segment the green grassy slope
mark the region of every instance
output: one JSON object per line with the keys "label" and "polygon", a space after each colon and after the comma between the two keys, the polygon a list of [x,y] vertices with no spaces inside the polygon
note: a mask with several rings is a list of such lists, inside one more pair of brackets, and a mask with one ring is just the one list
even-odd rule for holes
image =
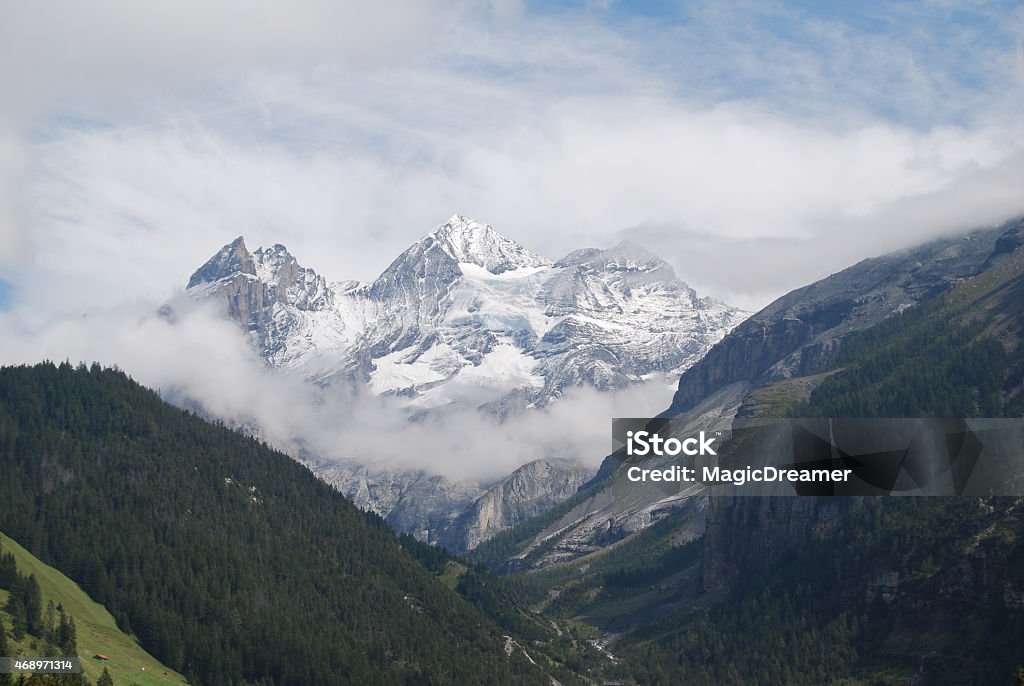
{"label": "green grassy slope", "polygon": [[[134,638],[120,631],[114,619],[103,606],[95,602],[73,581],[52,567],[41,562],[8,536],[0,532],[0,549],[13,554],[20,573],[26,576],[34,574],[42,592],[44,605],[49,601],[63,606],[75,621],[79,650],[85,674],[94,683],[102,673],[103,665],[107,667],[116,684],[137,684],[141,686],[168,686],[188,683],[184,677],[167,668],[145,651]],[[104,663],[92,658],[97,653],[108,656],[110,660]],[[31,655],[37,657],[50,657],[39,655]]]}

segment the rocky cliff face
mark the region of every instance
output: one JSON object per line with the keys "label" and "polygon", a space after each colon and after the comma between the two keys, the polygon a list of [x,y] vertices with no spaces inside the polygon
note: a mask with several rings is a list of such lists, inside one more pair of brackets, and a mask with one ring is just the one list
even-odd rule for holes
{"label": "rocky cliff face", "polygon": [[215,255],[205,264],[193,274],[188,284],[189,290],[203,287],[205,284],[218,282],[218,295],[224,299],[229,316],[237,320],[250,331],[257,331],[269,317],[268,286],[257,278],[253,256],[246,248],[243,237],[238,237]]}
{"label": "rocky cliff face", "polygon": [[449,529],[455,520],[486,488],[477,482],[455,481],[420,470],[398,470],[371,467],[354,462],[330,463],[314,463],[307,463],[314,473],[348,497],[360,508],[380,515],[399,531],[412,534],[423,541],[437,543],[438,532]]}
{"label": "rocky cliff face", "polygon": [[458,552],[466,552],[493,535],[543,512],[552,506],[572,496],[580,486],[592,476],[592,471],[572,461],[557,459],[542,459],[525,464],[494,484],[452,480],[420,470],[397,470],[370,467],[356,463],[307,463],[316,474],[351,499],[360,508],[378,513],[399,531],[412,534],[421,540]]}
{"label": "rocky cliff face", "polygon": [[579,487],[591,477],[592,472],[572,461],[552,459],[534,461],[524,465],[477,497],[472,503],[439,537],[439,542],[449,549],[463,551],[472,549],[495,534],[525,521],[544,512],[575,494]]}

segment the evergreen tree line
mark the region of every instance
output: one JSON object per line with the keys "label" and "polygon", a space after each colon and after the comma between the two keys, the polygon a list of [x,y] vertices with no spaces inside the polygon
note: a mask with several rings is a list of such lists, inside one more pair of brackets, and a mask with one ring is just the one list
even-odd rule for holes
{"label": "evergreen tree line", "polygon": [[57,649],[48,651],[49,655],[75,656],[77,652],[77,634],[73,619],[67,614],[62,606],[49,601],[44,612],[40,587],[34,575],[23,576],[18,572],[13,554],[8,552],[4,553],[0,546],[0,589],[7,590],[9,595],[3,609],[12,619],[12,638],[20,643],[28,633],[44,640],[46,645]]}
{"label": "evergreen tree line", "polygon": [[506,656],[502,629],[417,562],[380,517],[362,512],[296,462],[262,444],[170,406],[116,370],[45,364],[32,367],[0,368],[0,512],[7,533],[36,556],[73,579],[113,614],[123,632],[136,634],[147,651],[200,686],[254,684],[547,683],[544,673],[518,652]]}
{"label": "evergreen tree line", "polygon": [[11,615],[13,622],[12,633],[15,641],[21,641],[27,633],[37,636],[43,636],[43,614],[41,590],[34,575],[22,576],[17,570],[12,553],[3,553],[0,547],[0,589],[8,590],[10,595],[3,609]]}
{"label": "evergreen tree line", "polygon": [[[40,587],[34,575],[24,576],[18,572],[14,556],[0,547],[0,589],[8,591],[9,595],[3,609],[10,617],[12,622],[11,638],[19,644],[30,636],[42,640],[42,647],[36,652],[50,656],[77,656],[77,633],[73,618],[66,612],[62,605],[49,601],[43,610]],[[38,684],[46,684],[56,686],[88,686],[88,680],[81,674],[18,675],[0,674],[0,686],[32,686]],[[0,657],[13,657],[6,632],[0,623]]]}
{"label": "evergreen tree line", "polygon": [[1000,340],[988,334],[992,318],[968,316],[946,298],[939,298],[893,316],[851,338],[840,350],[834,365],[839,371],[827,378],[813,393],[810,400],[791,411],[789,416],[806,417],[1018,417],[1024,414],[1024,396],[1020,393],[1024,376],[1024,345],[1012,339]]}

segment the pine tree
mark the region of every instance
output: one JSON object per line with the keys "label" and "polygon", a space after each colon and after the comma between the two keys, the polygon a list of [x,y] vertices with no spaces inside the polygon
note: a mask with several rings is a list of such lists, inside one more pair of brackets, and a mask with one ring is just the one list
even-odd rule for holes
{"label": "pine tree", "polygon": [[108,670],[105,666],[101,675],[97,681],[97,686],[113,686],[114,682],[108,671]]}
{"label": "pine tree", "polygon": [[49,599],[43,617],[43,624],[44,640],[49,644],[59,645],[58,637],[57,616],[56,609],[53,601]]}
{"label": "pine tree", "polygon": [[65,614],[61,608],[58,628],[55,632],[55,643],[61,649],[63,656],[73,656],[77,654],[77,633],[73,618]]}
{"label": "pine tree", "polygon": [[42,620],[42,601],[41,590],[37,581],[34,575],[30,575],[25,584],[24,595],[26,630],[35,636],[44,637],[45,633]]}
{"label": "pine tree", "polygon": [[0,588],[11,589],[18,578],[16,564],[12,553],[3,553],[0,546]]}
{"label": "pine tree", "polygon": [[12,616],[12,636],[14,640],[19,642],[24,639],[26,628],[24,606],[19,600],[17,593],[12,592],[4,609]]}

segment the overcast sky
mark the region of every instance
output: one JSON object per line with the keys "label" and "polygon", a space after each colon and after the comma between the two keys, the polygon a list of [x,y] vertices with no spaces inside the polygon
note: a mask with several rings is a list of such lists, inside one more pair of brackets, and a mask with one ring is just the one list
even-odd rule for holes
{"label": "overcast sky", "polygon": [[190,398],[216,416],[249,419],[279,446],[300,435],[328,457],[348,457],[336,447],[354,444],[337,418],[359,415],[356,427],[377,426],[385,444],[363,446],[378,459],[413,459],[423,452],[452,457],[436,469],[474,478],[495,476],[535,456],[546,440],[562,442],[566,425],[580,429],[552,454],[578,456],[594,466],[604,454],[609,417],[649,415],[668,405],[670,386],[618,394],[569,393],[548,412],[525,415],[504,426],[479,428],[479,416],[453,417],[441,426],[412,426],[378,398],[320,403],[307,387],[268,373],[239,328],[203,309],[173,324],[153,314],[216,249],[242,234],[251,248],[279,243],[330,280],[372,280],[399,252],[456,213],[472,216],[552,260],[581,247],[608,247],[627,237],[666,257],[697,291],[749,309],[869,256],[945,234],[993,224],[1024,213],[1024,14],[1019,2],[593,2],[334,0],[178,0],[162,3],[121,0],[35,0],[0,5],[0,363],[69,359],[115,364],[171,398]]}
{"label": "overcast sky", "polygon": [[605,247],[627,236],[671,259],[680,276],[705,293],[750,308],[862,258],[945,232],[990,224],[1024,211],[1024,10],[1018,2],[819,3],[815,2],[340,2],[307,0],[285,3],[191,0],[155,4],[112,0],[41,0],[0,5],[0,303],[24,326],[39,326],[52,316],[170,295],[215,250],[241,233],[251,247],[279,242],[331,280],[372,279],[402,250],[455,212],[475,217],[551,259],[583,246]]}

